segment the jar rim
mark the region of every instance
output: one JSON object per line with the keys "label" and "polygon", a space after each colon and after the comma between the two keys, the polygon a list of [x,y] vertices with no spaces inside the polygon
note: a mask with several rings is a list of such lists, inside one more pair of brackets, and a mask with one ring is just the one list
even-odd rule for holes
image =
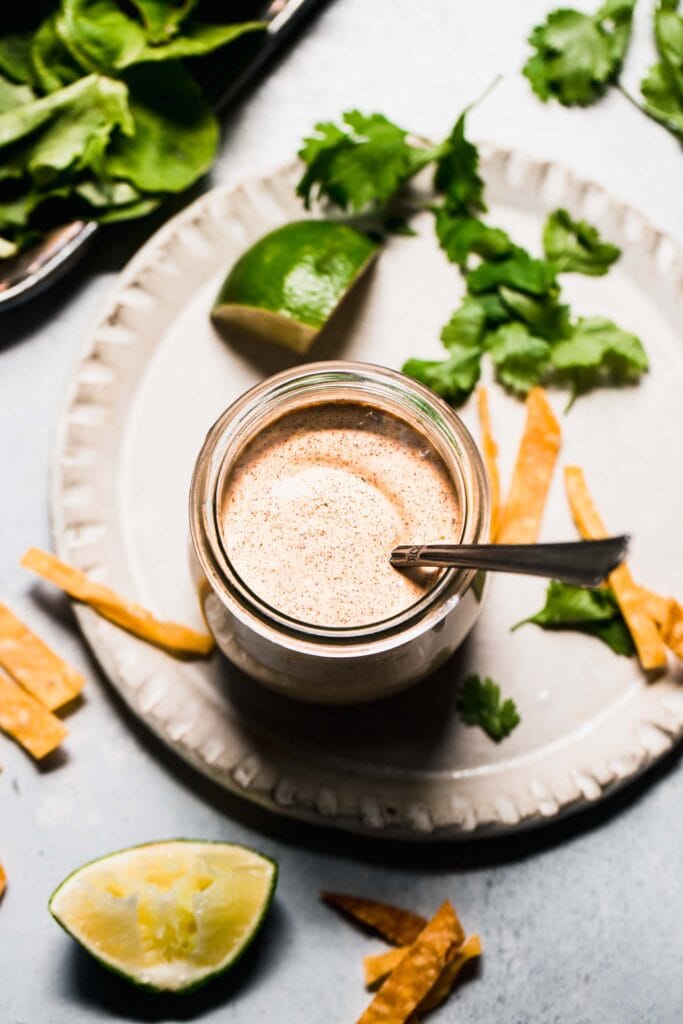
{"label": "jar rim", "polygon": [[370,363],[337,360],[299,365],[270,377],[245,392],[223,412],[210,429],[198,457],[190,486],[190,532],[200,566],[216,595],[238,618],[252,626],[259,622],[262,630],[286,635],[292,644],[331,645],[342,649],[397,637],[402,638],[431,627],[458,602],[477,574],[472,570],[448,569],[426,593],[407,608],[383,620],[356,627],[321,626],[298,621],[267,604],[244,583],[227,556],[218,520],[218,496],[237,455],[253,439],[259,424],[279,418],[298,407],[336,401],[375,403],[415,426],[408,414],[419,420],[418,426],[441,455],[458,489],[462,515],[458,542],[475,543],[487,537],[489,522],[489,495],[487,478],[479,450],[462,420],[440,397],[420,383],[396,371]]}

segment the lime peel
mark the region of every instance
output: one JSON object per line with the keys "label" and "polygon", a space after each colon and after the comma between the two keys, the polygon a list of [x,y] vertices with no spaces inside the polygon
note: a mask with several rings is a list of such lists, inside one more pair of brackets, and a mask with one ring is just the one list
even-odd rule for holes
{"label": "lime peel", "polygon": [[308,219],[290,223],[264,236],[242,255],[227,276],[212,310],[212,319],[218,327],[239,327],[261,338],[300,353],[306,352],[346,295],[377,255],[379,244],[375,239],[347,225],[331,221]]}
{"label": "lime peel", "polygon": [[259,931],[271,902],[277,882],[277,863],[257,852],[235,844],[180,839],[146,844],[112,853],[79,868],[65,879],[49,899],[49,911],[65,931],[106,967],[140,987],[159,992],[188,992],[227,970],[239,959]]}

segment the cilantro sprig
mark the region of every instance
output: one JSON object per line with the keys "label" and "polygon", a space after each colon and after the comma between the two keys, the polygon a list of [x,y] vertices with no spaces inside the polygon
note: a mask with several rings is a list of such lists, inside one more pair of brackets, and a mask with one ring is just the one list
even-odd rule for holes
{"label": "cilantro sprig", "polygon": [[437,152],[433,147],[416,146],[409,141],[407,132],[391,122],[383,114],[364,115],[355,109],[344,113],[340,124],[321,122],[316,124],[312,135],[304,139],[299,155],[307,168],[296,189],[308,209],[313,200],[327,199],[343,210],[358,212],[386,204],[420,169],[433,160]]}
{"label": "cilantro sprig", "polygon": [[654,40],[658,58],[640,84],[643,106],[618,81],[630,40],[635,0],[607,0],[593,15],[563,7],[552,11],[543,23],[536,26],[528,38],[534,52],[522,69],[535,93],[545,102],[552,98],[567,106],[586,106],[601,98],[612,85],[617,85],[624,96],[638,108],[683,140],[683,14],[679,9],[681,0],[660,0],[653,13]]}
{"label": "cilantro sprig", "polygon": [[663,124],[683,141],[683,15],[678,12],[679,0],[661,0],[654,14],[654,31],[655,43],[659,59],[650,69],[646,77],[641,84],[641,90],[645,100],[644,111]]}
{"label": "cilantro sprig", "polygon": [[551,11],[544,23],[535,27],[528,40],[535,52],[522,69],[535,92],[544,102],[553,97],[564,105],[587,105],[599,98],[618,75],[629,44],[635,0],[607,0],[592,16],[567,7]]}
{"label": "cilantro sprig", "polygon": [[502,699],[500,687],[488,676],[483,681],[476,673],[465,678],[458,703],[458,707],[463,721],[469,726],[478,726],[494,741],[499,742],[510,734],[521,720],[514,701],[510,698]]}
{"label": "cilantro sprig", "polygon": [[[605,318],[574,318],[562,299],[559,275],[572,271],[595,276],[605,274],[620,255],[620,248],[601,238],[597,229],[586,221],[574,220],[564,208],[551,213],[543,230],[544,257],[533,256],[499,227],[486,222],[485,186],[480,173],[478,148],[466,137],[466,111],[459,116],[447,138],[437,145],[413,136],[379,114],[363,115],[354,110],[343,114],[340,124],[328,122],[317,124],[313,135],[305,139],[300,154],[306,168],[297,189],[307,206],[321,199],[351,214],[369,213],[389,232],[401,199],[403,213],[410,208],[407,186],[416,173],[432,163],[434,200],[427,205],[433,214],[436,236],[445,255],[464,275],[467,293],[441,333],[445,359],[410,358],[402,371],[425,384],[456,407],[466,400],[479,380],[483,358],[488,353],[499,383],[521,397],[537,384],[553,383],[570,388],[573,397],[597,385],[634,382],[647,368],[647,358],[639,339]],[[399,222],[403,234],[411,230],[407,221]]]}
{"label": "cilantro sprig", "polygon": [[545,606],[534,615],[519,622],[513,629],[528,623],[535,624],[546,630],[570,630],[583,632],[596,637],[608,645],[615,653],[629,657],[635,653],[633,640],[614,596],[609,588],[583,588],[566,584],[553,580],[548,584]]}

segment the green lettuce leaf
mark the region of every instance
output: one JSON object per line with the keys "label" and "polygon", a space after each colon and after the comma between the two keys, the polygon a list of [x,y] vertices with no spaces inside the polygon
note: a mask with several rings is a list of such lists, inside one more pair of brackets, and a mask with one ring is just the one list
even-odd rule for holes
{"label": "green lettuce leaf", "polygon": [[114,131],[132,133],[133,124],[128,106],[126,85],[103,76],[91,75],[48,95],[0,115],[0,161],[0,177],[17,177],[26,172],[37,185],[49,186],[59,174],[67,169],[80,170],[98,164]]}
{"label": "green lettuce leaf", "polygon": [[575,272],[593,276],[600,276],[606,274],[613,263],[619,258],[621,251],[617,246],[603,240],[595,227],[588,222],[573,220],[566,209],[558,209],[549,215],[543,230],[543,244],[546,257],[555,267],[558,272]]}
{"label": "green lettuce leaf", "polygon": [[25,34],[11,34],[0,36],[0,73],[16,83],[33,86],[35,83],[30,54],[31,46],[31,33]]}
{"label": "green lettuce leaf", "polygon": [[141,15],[149,41],[153,43],[165,42],[177,34],[182,23],[197,5],[197,0],[180,0],[174,4],[173,0],[130,0]]}
{"label": "green lettuce leaf", "polygon": [[246,22],[224,25],[202,24],[195,22],[184,22],[181,33],[167,41],[155,42],[153,31],[150,35],[142,22],[127,14],[123,5],[113,0],[62,0],[62,9],[57,21],[57,30],[64,44],[78,61],[91,70],[109,72],[145,62],[167,61],[203,55],[229,43],[245,33],[264,29],[263,22]]}
{"label": "green lettuce leaf", "polygon": [[32,88],[28,85],[14,83],[11,80],[0,74],[0,115],[32,101],[36,98]]}
{"label": "green lettuce leaf", "polygon": [[37,83],[44,93],[48,93],[56,91],[82,77],[87,71],[73,57],[57,33],[57,15],[52,15],[43,22],[33,37],[31,45],[30,55],[34,73]]}
{"label": "green lettuce leaf", "polygon": [[122,75],[122,82],[127,86],[133,123],[132,131],[125,136],[119,134],[113,139],[104,159],[107,176],[127,180],[144,192],[177,192],[185,189],[209,169],[216,153],[219,132],[217,122],[193,79],[178,62],[166,62],[161,64],[144,64],[129,68]]}

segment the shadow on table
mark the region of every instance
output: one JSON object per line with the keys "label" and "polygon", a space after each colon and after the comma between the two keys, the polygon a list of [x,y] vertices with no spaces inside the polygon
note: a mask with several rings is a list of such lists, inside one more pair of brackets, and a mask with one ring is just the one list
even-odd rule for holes
{"label": "shadow on table", "polygon": [[[449,867],[460,871],[509,864],[548,850],[606,824],[633,805],[649,789],[668,776],[678,765],[683,754],[683,743],[675,746],[635,778],[610,790],[596,804],[581,804],[561,818],[533,823],[526,828],[508,834],[461,839],[413,840],[355,834],[331,827],[299,821],[276,814],[227,791],[184,762],[131,712],[103,674],[91,651],[83,647],[92,669],[88,675],[98,677],[103,698],[125,719],[127,727],[143,749],[148,752],[183,786],[227,818],[245,827],[293,848],[303,848],[326,855],[345,857],[371,864],[391,863],[392,867],[439,871]],[[68,605],[61,595],[53,598],[37,586],[33,592],[34,599],[49,610],[69,632],[78,637],[80,633]]]}
{"label": "shadow on table", "polygon": [[269,913],[268,924],[234,967],[222,977],[210,981],[206,986],[185,995],[168,995],[149,992],[132,986],[129,982],[107,970],[77,945],[69,944],[66,948],[66,962],[61,973],[64,987],[70,996],[76,996],[81,1004],[98,1006],[99,1011],[105,1010],[121,1019],[145,1022],[178,1022],[192,1020],[218,1007],[227,1006],[238,992],[241,998],[252,987],[259,985],[266,970],[271,971],[277,958],[286,954],[289,924],[281,906],[275,903]]}
{"label": "shadow on table", "polygon": [[[141,743],[173,776],[176,781],[229,819],[285,845],[336,857],[344,857],[371,864],[387,865],[399,868],[441,871],[446,868],[462,871],[513,863],[546,851],[604,825],[636,803],[644,793],[675,770],[683,754],[683,744],[678,744],[635,778],[607,792],[598,803],[581,805],[558,820],[541,821],[507,835],[484,836],[480,838],[432,840],[411,840],[355,834],[331,827],[299,821],[278,815],[227,791],[185,763],[128,710],[116,692],[105,682],[103,686],[106,696],[126,719],[128,727]],[[102,678],[99,667],[93,662],[94,671]]]}

